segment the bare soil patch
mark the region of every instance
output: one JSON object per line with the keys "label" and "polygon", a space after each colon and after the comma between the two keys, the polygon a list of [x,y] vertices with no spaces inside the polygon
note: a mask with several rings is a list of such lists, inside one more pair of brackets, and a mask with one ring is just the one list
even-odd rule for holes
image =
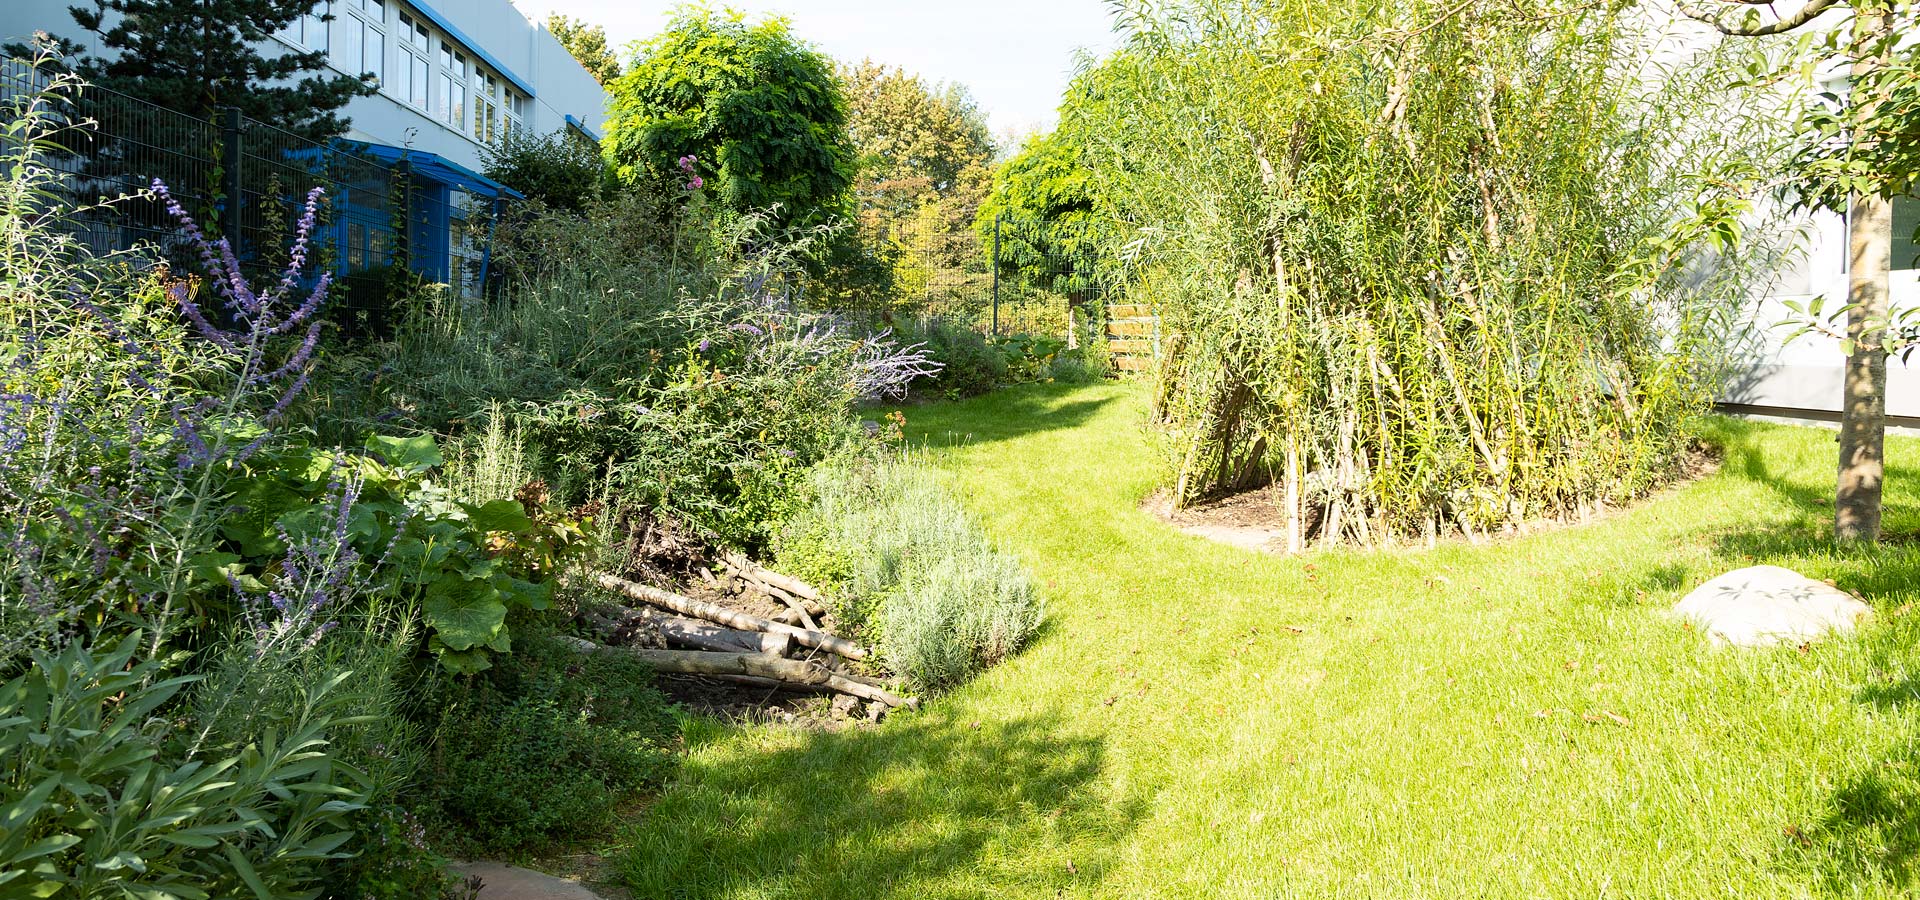
{"label": "bare soil patch", "polygon": [[1170,492],[1163,489],[1150,496],[1142,506],[1145,511],[1182,532],[1248,550],[1283,554],[1286,549],[1286,523],[1279,486],[1271,485],[1225,497],[1209,500],[1181,509],[1174,509]]}
{"label": "bare soil patch", "polygon": [[[1274,484],[1231,495],[1203,500],[1184,509],[1173,509],[1170,492],[1162,488],[1142,502],[1142,510],[1182,532],[1251,551],[1286,555],[1286,519],[1280,485]],[[1499,539],[1523,536],[1603,520],[1717,472],[1722,460],[1717,449],[1702,446],[1686,452],[1671,482],[1627,505],[1612,506],[1602,503],[1583,513],[1538,519],[1512,525],[1492,535],[1462,536],[1457,531],[1440,540],[1480,544]],[[1319,546],[1312,538],[1315,523],[1311,514],[1306,524],[1309,550]],[[1401,540],[1394,545],[1403,546],[1438,543]]]}

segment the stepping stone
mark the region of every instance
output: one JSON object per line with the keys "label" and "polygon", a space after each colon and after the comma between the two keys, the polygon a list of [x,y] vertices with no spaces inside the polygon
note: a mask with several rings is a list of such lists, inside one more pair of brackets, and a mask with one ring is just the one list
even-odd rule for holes
{"label": "stepping stone", "polygon": [[478,895],[479,900],[603,900],[599,896],[577,883],[492,861],[454,862],[449,868],[461,878],[480,877],[484,884]]}
{"label": "stepping stone", "polygon": [[1698,623],[1718,645],[1759,646],[1782,643],[1801,644],[1815,640],[1830,632],[1849,634],[1872,612],[1866,603],[1830,585],[1778,566],[1757,566],[1731,571],[1704,583],[1681,599],[1673,608],[1675,613]]}

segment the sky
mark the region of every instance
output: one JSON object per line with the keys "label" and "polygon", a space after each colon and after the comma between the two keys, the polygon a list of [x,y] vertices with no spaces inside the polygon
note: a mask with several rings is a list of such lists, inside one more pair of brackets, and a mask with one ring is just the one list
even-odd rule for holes
{"label": "sky", "polygon": [[[797,35],[837,58],[854,62],[869,57],[884,64],[897,65],[932,82],[957,82],[965,85],[987,113],[995,133],[1024,133],[1053,126],[1056,108],[1070,78],[1077,49],[1101,54],[1116,45],[1105,0],[733,0],[728,4],[752,16],[771,13],[788,16]],[[661,32],[680,0],[514,0],[524,14],[539,22],[553,11],[605,27],[614,47]]]}

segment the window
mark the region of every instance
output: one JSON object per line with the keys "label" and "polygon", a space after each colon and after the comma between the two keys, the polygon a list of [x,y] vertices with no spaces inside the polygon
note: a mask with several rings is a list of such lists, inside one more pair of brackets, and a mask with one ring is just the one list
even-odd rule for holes
{"label": "window", "polygon": [[425,110],[428,104],[429,78],[428,64],[425,57],[418,55],[403,47],[398,56],[395,74],[394,94],[398,99]]}
{"label": "window", "polygon": [[1920,243],[1916,243],[1916,229],[1920,229],[1920,196],[1901,196],[1893,199],[1893,231],[1891,267],[1895,271],[1920,269]]}
{"label": "window", "polygon": [[370,228],[368,256],[370,266],[386,266],[392,264],[389,232],[383,228],[374,227]]}
{"label": "window", "polygon": [[436,75],[436,90],[433,108],[443,120],[448,118],[452,103],[452,86],[449,77],[444,71]]}
{"label": "window", "polygon": [[484,142],[492,142],[497,136],[499,82],[491,73],[483,72],[476,64],[472,72],[473,102],[473,135],[475,139]]}
{"label": "window", "polygon": [[346,15],[334,16],[334,67],[352,75],[371,73],[375,83],[386,84],[386,32],[382,27],[386,10],[379,0],[346,0]]}
{"label": "window", "polygon": [[507,88],[505,112],[506,118],[505,128],[527,128],[527,121],[531,108],[530,98],[513,88]]}
{"label": "window", "polygon": [[[430,90],[432,85],[428,60],[433,50],[428,30],[408,13],[401,11],[398,15],[394,42],[396,47],[394,95],[401,100],[423,110],[428,108]],[[383,0],[368,0],[375,3],[383,3]]]}
{"label": "window", "polygon": [[440,51],[440,60],[443,71],[437,77],[438,111],[445,122],[457,129],[464,129],[466,121],[466,105],[468,65],[464,57],[453,50],[451,44],[442,41]]}
{"label": "window", "polygon": [[363,66],[365,71],[373,75],[377,85],[385,84],[386,78],[386,62],[385,37],[382,32],[373,28],[369,22],[366,30],[363,55]]}
{"label": "window", "polygon": [[361,223],[355,222],[348,225],[346,259],[348,272],[356,272],[365,269],[368,263],[366,246],[368,229]]}
{"label": "window", "polygon": [[328,47],[328,38],[327,23],[323,18],[331,12],[329,3],[316,3],[311,10],[291,23],[280,33],[280,37],[294,44],[311,51],[326,51]]}
{"label": "window", "polygon": [[432,49],[431,39],[427,28],[407,13],[400,13],[398,17],[402,41],[416,49],[423,55],[430,54]]}

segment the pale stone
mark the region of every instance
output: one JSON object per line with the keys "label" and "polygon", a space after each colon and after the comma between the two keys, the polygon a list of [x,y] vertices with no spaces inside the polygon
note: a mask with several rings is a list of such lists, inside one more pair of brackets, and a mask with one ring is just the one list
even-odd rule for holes
{"label": "pale stone", "polygon": [[477,876],[484,882],[478,896],[482,900],[600,900],[599,896],[577,883],[492,861],[454,862],[451,869],[462,878]]}
{"label": "pale stone", "polygon": [[1784,643],[1800,644],[1815,640],[1829,632],[1848,634],[1872,611],[1864,602],[1832,586],[1779,566],[1756,566],[1728,572],[1699,586],[1675,604],[1674,612],[1699,624],[1716,642],[1748,647]]}

